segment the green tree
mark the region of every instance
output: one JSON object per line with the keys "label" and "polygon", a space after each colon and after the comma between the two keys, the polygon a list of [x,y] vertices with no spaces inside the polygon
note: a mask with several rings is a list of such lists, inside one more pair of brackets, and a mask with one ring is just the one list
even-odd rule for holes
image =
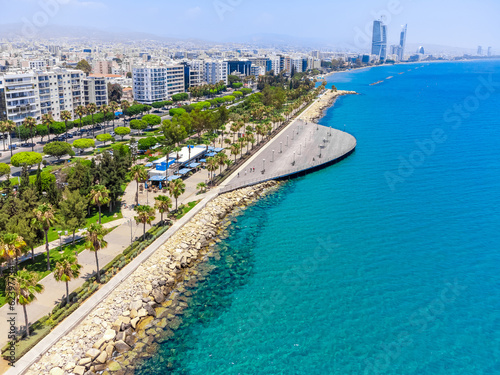
{"label": "green tree", "polygon": [[118,127],[114,129],[115,133],[119,136],[120,136],[122,140],[126,135],[130,134],[131,130],[129,127]]}
{"label": "green tree", "polygon": [[171,120],[163,120],[162,130],[165,137],[168,143],[177,145],[183,140],[187,137],[187,131],[183,126],[179,124],[178,120],[175,118]]}
{"label": "green tree", "polygon": [[135,130],[139,130],[140,132],[148,127],[148,125],[145,121],[141,120],[131,120],[130,123],[130,128]]}
{"label": "green tree", "polygon": [[100,283],[100,273],[99,266],[98,251],[102,249],[107,247],[108,243],[106,242],[104,238],[107,233],[106,229],[100,224],[96,223],[92,223],[89,227],[86,236],[85,248],[91,251],[95,252],[96,268],[97,268],[96,273],[96,278],[98,283]]}
{"label": "green tree", "polygon": [[47,126],[43,124],[39,124],[37,125],[36,126],[36,134],[41,137],[41,141],[43,142],[43,138],[49,134],[49,130]]}
{"label": "green tree", "polygon": [[155,212],[153,207],[146,205],[140,205],[142,206],[137,206],[134,208],[137,214],[134,218],[137,224],[142,223],[143,225],[143,235],[145,235],[145,232],[146,224],[151,224],[154,219],[155,219],[154,212]]}
{"label": "green tree", "polygon": [[108,97],[108,101],[111,102],[118,102],[120,101],[123,94],[123,92],[122,88],[120,84],[114,84],[108,83],[107,85]]}
{"label": "green tree", "polygon": [[100,134],[96,136],[96,139],[101,142],[105,142],[103,143],[106,144],[106,142],[112,141],[113,137],[112,138],[111,134],[105,133],[104,134]]}
{"label": "green tree", "polygon": [[197,189],[201,191],[199,192],[202,193],[206,192],[207,187],[206,183],[202,182],[201,182],[197,184]]}
{"label": "green tree", "polygon": [[[79,159],[77,159],[73,166],[66,172],[67,177],[66,178],[67,188],[71,191],[79,191],[81,196],[86,197],[90,192],[91,187],[93,183],[93,179],[91,173],[90,166]],[[48,173],[52,176],[54,175]]]}
{"label": "green tree", "polygon": [[48,232],[50,228],[56,223],[55,211],[50,203],[43,203],[36,208],[35,208],[33,212],[34,216],[32,224],[39,227],[43,230],[45,236],[45,240],[47,259],[47,270],[50,270],[50,256],[49,249]]}
{"label": "green tree", "polygon": [[148,115],[143,116],[142,120],[145,122],[152,128],[155,126],[160,124],[161,122],[161,118],[160,116],[148,114]]}
{"label": "green tree", "polygon": [[76,69],[83,71],[86,75],[90,74],[92,72],[92,68],[88,62],[86,62],[88,61],[83,59],[79,61],[76,66]]}
{"label": "green tree", "polygon": [[[5,142],[6,135],[13,132],[16,128],[17,127],[14,121],[10,120],[6,120],[4,121],[0,121],[0,132],[2,132],[4,136],[4,142]],[[9,138],[10,142],[10,146],[11,156],[12,158],[13,153],[12,144],[12,140],[10,136]]]}
{"label": "green tree", "polygon": [[144,138],[141,138],[138,142],[138,149],[141,150],[148,150],[155,146],[158,142],[158,139],[154,137],[148,137]]}
{"label": "green tree", "polygon": [[95,141],[92,139],[84,138],[80,138],[82,139],[75,140],[72,145],[73,147],[81,150],[82,151],[88,148],[94,148],[95,146]]}
{"label": "green tree", "polygon": [[161,221],[163,224],[163,215],[166,211],[168,213],[169,210],[172,206],[171,198],[166,195],[158,195],[160,196],[154,198],[156,202],[155,207],[161,215]]}
{"label": "green tree", "polygon": [[70,191],[67,187],[63,194],[63,199],[60,204],[60,213],[64,229],[69,230],[73,235],[73,244],[75,244],[75,232],[79,229],[84,227],[87,223],[86,218],[86,214],[88,206],[87,199],[80,194],[79,190]]}
{"label": "green tree", "polygon": [[7,179],[9,179],[11,173],[11,169],[9,165],[5,163],[0,163],[0,177],[7,176]]}
{"label": "green tree", "polygon": [[[115,131],[115,113],[118,111],[119,107],[119,106],[117,102],[119,102],[119,98],[117,101],[111,101],[109,104],[109,108],[113,115],[113,123],[112,121],[113,127],[113,131]],[[121,89],[121,86],[120,87]],[[120,97],[121,99],[121,96]]]}
{"label": "green tree", "polygon": [[99,213],[99,218],[98,223],[101,224],[101,206],[104,205],[108,204],[110,201],[109,195],[109,191],[105,186],[101,185],[95,185],[91,190],[89,197],[91,204],[92,204],[98,207]]}
{"label": "green tree", "polygon": [[43,149],[43,150],[45,154],[50,156],[55,157],[59,160],[64,156],[68,155],[70,156],[74,156],[75,154],[73,150],[71,145],[69,143],[56,141],[46,144]]}
{"label": "green tree", "polygon": [[40,153],[34,152],[19,152],[11,157],[11,164],[16,167],[19,167],[25,165],[30,167],[34,165],[40,164],[42,161],[42,156]]}
{"label": "green tree", "polygon": [[175,199],[176,205],[176,212],[178,209],[178,199],[185,191],[185,186],[184,182],[180,179],[176,179],[178,180],[171,181],[168,186],[168,190],[170,195]]}
{"label": "green tree", "polygon": [[139,187],[139,182],[143,182],[144,181],[148,178],[148,174],[144,166],[140,165],[136,165],[132,167],[130,171],[130,175],[131,179],[135,180],[137,184],[136,197],[136,205],[138,205]]}
{"label": "green tree", "polygon": [[54,276],[55,280],[61,282],[65,282],[66,286],[66,304],[69,305],[69,281],[78,278],[80,274],[80,269],[82,266],[80,265],[75,257],[66,257],[61,259],[61,261],[56,263],[54,272]]}
{"label": "green tree", "polygon": [[75,108],[75,113],[79,118],[79,128],[81,131],[82,125],[82,117],[86,115],[87,114],[87,110],[85,106],[81,105],[80,105]]}
{"label": "green tree", "polygon": [[26,327],[26,334],[28,338],[30,336],[29,327],[29,322],[26,307],[36,299],[36,294],[41,293],[44,289],[43,285],[39,283],[39,277],[37,273],[24,270],[20,270],[14,275],[9,277],[6,283],[6,291],[7,301],[9,304],[15,302],[23,307]]}
{"label": "green tree", "polygon": [[97,107],[95,103],[90,103],[86,105],[86,113],[91,115],[92,131],[93,136],[94,134],[94,115],[97,111]]}
{"label": "green tree", "polygon": [[27,249],[27,245],[23,237],[18,235],[17,233],[5,233],[0,239],[0,258],[5,258],[9,264],[14,258],[16,261],[16,271],[18,267],[18,257],[24,254]]}

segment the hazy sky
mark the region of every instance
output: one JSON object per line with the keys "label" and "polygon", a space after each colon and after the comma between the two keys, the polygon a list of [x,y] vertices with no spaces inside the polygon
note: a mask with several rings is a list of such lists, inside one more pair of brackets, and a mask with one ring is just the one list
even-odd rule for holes
{"label": "hazy sky", "polygon": [[341,42],[358,47],[365,47],[367,37],[371,37],[371,21],[384,13],[389,29],[389,44],[396,44],[401,24],[408,23],[408,43],[424,44],[428,43],[470,48],[474,48],[478,45],[500,47],[500,0],[393,0],[300,0],[108,0],[0,0],[0,23],[34,22],[38,21],[54,25],[88,26],[120,31],[124,30],[146,32],[164,36],[183,37],[192,37],[216,41],[262,33],[282,34],[297,37],[321,37],[333,43]]}

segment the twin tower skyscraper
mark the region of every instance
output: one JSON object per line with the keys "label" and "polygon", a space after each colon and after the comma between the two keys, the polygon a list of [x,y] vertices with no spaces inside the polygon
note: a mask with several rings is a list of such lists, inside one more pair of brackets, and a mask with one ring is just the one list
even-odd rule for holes
{"label": "twin tower skyscraper", "polygon": [[[387,60],[387,25],[384,24],[382,20],[375,20],[373,25],[372,48],[371,54],[378,56],[380,60]],[[406,42],[407,26],[406,24],[402,29],[400,36],[400,42],[397,51],[398,60],[401,61],[404,59],[404,54]]]}

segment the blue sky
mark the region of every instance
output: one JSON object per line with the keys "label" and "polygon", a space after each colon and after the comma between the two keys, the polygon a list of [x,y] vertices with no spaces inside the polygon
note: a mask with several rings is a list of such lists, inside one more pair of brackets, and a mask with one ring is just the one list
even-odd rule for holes
{"label": "blue sky", "polygon": [[84,25],[108,30],[145,32],[164,36],[200,38],[213,41],[231,39],[258,33],[270,33],[310,38],[319,36],[333,43],[343,43],[363,47],[367,34],[371,35],[370,24],[379,14],[386,14],[389,31],[389,43],[396,43],[401,24],[408,23],[408,43],[423,44],[429,43],[469,48],[474,48],[478,45],[500,47],[500,23],[498,19],[500,12],[500,0],[478,0],[474,2],[462,0],[314,0],[301,1],[285,0],[135,0],[0,0],[0,23],[13,23],[31,21],[46,14],[49,24],[79,26]]}

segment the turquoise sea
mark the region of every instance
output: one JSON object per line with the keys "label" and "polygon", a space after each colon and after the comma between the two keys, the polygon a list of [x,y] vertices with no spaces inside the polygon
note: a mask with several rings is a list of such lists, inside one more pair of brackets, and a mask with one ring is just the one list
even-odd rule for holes
{"label": "turquoise sea", "polygon": [[451,374],[500,374],[500,61],[428,63],[382,67],[338,74],[327,79],[340,89],[355,90],[361,95],[343,97],[329,111],[321,123],[353,133],[359,141],[356,152],[341,163],[285,184],[282,188],[245,211],[230,228],[230,236],[220,244],[220,258],[210,260],[212,271],[195,289],[183,322],[173,338],[162,345],[159,353],[137,370],[138,374]]}

